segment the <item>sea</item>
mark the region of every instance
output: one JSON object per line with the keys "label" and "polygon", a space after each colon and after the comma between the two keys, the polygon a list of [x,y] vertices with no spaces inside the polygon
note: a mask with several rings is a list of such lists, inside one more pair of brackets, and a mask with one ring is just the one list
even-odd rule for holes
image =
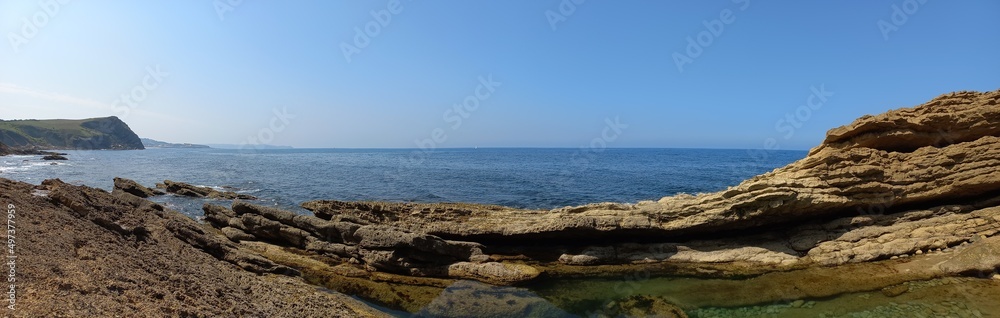
{"label": "sea", "polygon": [[[806,151],[762,151],[703,149],[599,149],[481,148],[421,150],[417,149],[157,149],[122,151],[64,151],[70,161],[43,161],[40,156],[0,156],[0,177],[37,184],[46,179],[58,178],[65,182],[112,190],[114,177],[128,178],[150,187],[165,180],[169,180],[249,194],[261,198],[260,204],[271,205],[303,213],[307,212],[298,206],[303,202],[313,200],[366,200],[404,202],[463,202],[500,205],[528,209],[546,209],[600,202],[619,202],[634,203],[682,193],[714,192],[805,157]],[[201,217],[201,205],[209,200],[167,196],[153,199],[193,217]]]}
{"label": "sea", "polygon": [[[114,177],[129,178],[149,187],[168,179],[253,195],[261,198],[257,203],[309,214],[298,205],[309,200],[367,200],[409,202],[466,202],[534,209],[548,209],[599,202],[640,202],[677,194],[721,191],[753,176],[765,173],[805,157],[806,151],[675,149],[548,149],[483,148],[422,150],[402,149],[286,149],[264,150],[213,149],[150,149],[139,151],[68,151],[68,161],[43,161],[40,156],[0,156],[0,177],[37,184],[46,179],[58,178],[65,182],[112,190]],[[485,312],[504,313],[496,316],[568,317],[621,316],[614,304],[634,295],[673,297],[680,290],[705,290],[694,297],[711,300],[718,279],[624,274],[619,277],[549,279],[522,286],[492,286],[471,281],[456,281],[416,316],[464,316],[459,310],[470,310],[467,315]],[[978,292],[985,280],[962,278],[945,278],[905,284],[910,292],[892,299],[877,290],[824,298],[782,301],[745,307],[703,307],[686,309],[688,317],[988,317],[996,302],[988,290]],[[230,202],[165,195],[151,199],[198,220],[202,217],[201,206],[207,202],[225,205]],[[396,317],[408,317],[412,314],[380,306],[377,300],[357,298]],[[755,280],[736,277],[730,286],[753,285]],[[531,306],[511,308],[513,303],[527,303]],[[467,307],[453,305],[472,302]]]}

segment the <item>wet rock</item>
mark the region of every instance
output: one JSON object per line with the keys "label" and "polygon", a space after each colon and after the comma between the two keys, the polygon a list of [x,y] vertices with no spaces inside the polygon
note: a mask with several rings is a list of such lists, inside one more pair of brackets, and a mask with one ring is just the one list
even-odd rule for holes
{"label": "wet rock", "polygon": [[64,156],[60,155],[47,155],[43,157],[42,156],[42,160],[67,160],[69,159]]}
{"label": "wet rock", "polygon": [[675,318],[688,318],[685,312],[678,307],[671,304],[659,297],[641,296],[632,296],[614,303],[610,309],[613,315],[603,315],[599,314],[596,316],[613,317],[652,317]]}
{"label": "wet rock", "polygon": [[418,317],[557,317],[574,317],[574,316],[554,306],[544,299],[525,289],[510,287],[498,287],[470,281],[458,281],[447,288],[433,301],[413,316]]}
{"label": "wet rock", "polygon": [[114,180],[114,189],[123,191],[141,198],[146,198],[159,195],[163,195],[165,193],[157,189],[153,189],[145,187],[134,181],[129,179],[120,178],[116,177]]}
{"label": "wet rock", "polygon": [[161,184],[157,184],[158,187],[162,186],[167,192],[179,195],[202,198],[210,198],[234,200],[257,200],[257,198],[251,195],[243,194],[227,191],[220,191],[207,187],[201,187],[192,185],[185,183],[166,180]]}
{"label": "wet rock", "polygon": [[909,291],[909,286],[905,284],[896,285],[884,288],[880,291],[887,297],[895,297],[903,294]]}

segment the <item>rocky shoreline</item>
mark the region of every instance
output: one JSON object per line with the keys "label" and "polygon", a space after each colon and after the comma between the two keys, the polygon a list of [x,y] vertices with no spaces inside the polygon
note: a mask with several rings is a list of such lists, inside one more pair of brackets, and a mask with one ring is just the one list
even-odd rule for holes
{"label": "rocky shoreline", "polygon": [[100,189],[66,184],[58,180],[48,180],[37,186],[0,178],[0,199],[8,207],[9,219],[15,220],[16,235],[7,230],[10,252],[17,257],[16,278],[16,300],[6,314],[17,317],[123,316],[148,317],[175,316],[205,317],[212,316],[282,316],[294,312],[313,317],[333,315],[365,317],[385,317],[382,313],[345,295],[322,291],[298,278],[298,270],[277,264],[228,241],[200,223],[177,212],[119,190],[109,193]]}
{"label": "rocky shoreline", "polygon": [[[301,204],[314,215],[304,215],[251,203],[255,197],[167,180],[153,189],[127,179],[116,178],[113,193],[49,179],[38,186],[0,179],[0,198],[17,206],[30,238],[21,246],[26,281],[22,304],[32,313],[76,312],[101,315],[125,312],[237,316],[299,312],[306,316],[379,316],[383,313],[340,293],[354,295],[389,308],[431,316],[473,316],[486,310],[515,315],[544,312],[546,316],[564,316],[575,301],[555,295],[511,296],[525,293],[522,287],[610,277],[641,277],[656,294],[622,296],[598,315],[713,316],[716,308],[780,305],[792,309],[811,307],[810,300],[873,292],[891,298],[917,292],[916,283],[960,279],[986,293],[1000,290],[1000,239],[1000,91],[948,93],[922,105],[864,117],[829,132],[825,141],[801,160],[716,193],[684,194],[634,204],[602,203],[548,210],[530,210],[462,203],[419,204],[415,203],[312,201]],[[230,206],[204,205],[204,225],[143,198],[167,194],[234,200]],[[987,314],[998,306],[988,301],[967,311]],[[687,277],[698,280],[657,284],[659,277]],[[442,303],[441,296],[462,294]],[[265,302],[252,300],[274,292]],[[134,275],[114,270],[131,269]]]}

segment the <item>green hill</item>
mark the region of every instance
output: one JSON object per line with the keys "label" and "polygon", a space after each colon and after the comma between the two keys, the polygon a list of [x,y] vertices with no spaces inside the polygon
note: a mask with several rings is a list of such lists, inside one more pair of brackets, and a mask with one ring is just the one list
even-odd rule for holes
{"label": "green hill", "polygon": [[0,142],[14,148],[55,149],[73,149],[87,150],[105,149],[122,150],[145,149],[139,137],[122,121],[116,117],[75,120],[16,120],[0,121]]}

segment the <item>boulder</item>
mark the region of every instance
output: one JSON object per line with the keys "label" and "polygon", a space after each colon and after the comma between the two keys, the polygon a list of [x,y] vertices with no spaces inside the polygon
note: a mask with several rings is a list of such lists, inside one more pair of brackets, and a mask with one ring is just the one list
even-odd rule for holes
{"label": "boulder", "polygon": [[528,265],[493,262],[482,263],[462,262],[458,262],[448,266],[448,277],[476,280],[495,285],[510,285],[531,280],[539,276],[542,273],[537,269]]}
{"label": "boulder", "polygon": [[235,200],[257,200],[257,198],[251,195],[244,194],[228,191],[220,191],[207,187],[202,187],[180,182],[166,180],[161,184],[156,185],[158,186],[162,186],[167,192],[179,195],[202,198],[209,198]]}
{"label": "boulder", "polygon": [[982,277],[987,277],[1000,270],[1000,236],[985,238],[980,238],[969,246],[958,253],[947,261],[938,265],[941,270],[950,273],[960,273],[969,274]]}
{"label": "boulder", "polygon": [[414,317],[553,317],[575,317],[550,303],[544,299],[526,289],[511,287],[499,287],[471,281],[458,281],[449,286],[442,292],[429,304],[414,315]]}
{"label": "boulder", "polygon": [[146,198],[165,194],[164,192],[157,189],[147,188],[132,180],[128,179],[120,178],[116,177],[114,180],[114,189],[123,191],[141,198]]}

